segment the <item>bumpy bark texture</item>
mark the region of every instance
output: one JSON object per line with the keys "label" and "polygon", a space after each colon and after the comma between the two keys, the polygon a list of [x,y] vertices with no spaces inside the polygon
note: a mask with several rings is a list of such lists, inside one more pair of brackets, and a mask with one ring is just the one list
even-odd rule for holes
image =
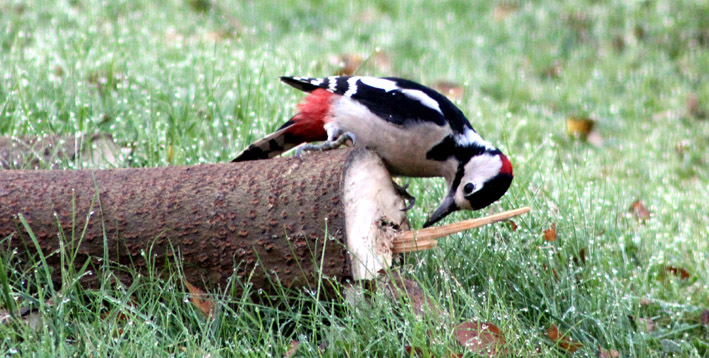
{"label": "bumpy bark texture", "polygon": [[[307,154],[301,158],[285,158],[237,163],[157,168],[60,171],[0,170],[0,238],[12,237],[0,247],[0,251],[17,249],[21,257],[37,252],[20,222],[18,214],[24,215],[56,275],[60,264],[58,220],[70,248],[72,231],[77,241],[89,215],[88,227],[78,250],[77,269],[89,258],[94,271],[104,253],[104,231],[109,260],[144,269],[148,251],[159,270],[179,252],[185,277],[190,283],[205,289],[223,287],[234,273],[244,281],[250,280],[254,287],[272,290],[269,280],[277,277],[285,287],[315,287],[322,267],[322,275],[341,282],[352,277],[346,246],[345,221],[341,187],[348,164],[360,156],[372,154],[362,149]],[[87,275],[82,279],[91,286],[96,284],[97,275]],[[131,278],[120,270],[115,272],[128,283]]]}

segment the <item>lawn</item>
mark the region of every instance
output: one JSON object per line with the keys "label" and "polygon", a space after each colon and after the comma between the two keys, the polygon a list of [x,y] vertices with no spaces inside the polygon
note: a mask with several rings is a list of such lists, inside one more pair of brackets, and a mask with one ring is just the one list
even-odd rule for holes
{"label": "lawn", "polygon": [[[324,76],[339,73],[344,62],[358,74],[405,77],[433,87],[444,80],[455,85],[456,102],[480,134],[506,152],[514,165],[515,179],[509,192],[489,210],[493,212],[529,205],[534,211],[507,224],[499,224],[447,238],[434,250],[406,255],[397,268],[418,282],[431,299],[430,313],[420,318],[412,309],[376,293],[370,301],[356,303],[321,301],[308,292],[294,293],[289,305],[264,305],[247,298],[216,294],[217,317],[208,320],[189,302],[186,291],[176,276],[140,277],[131,287],[106,282],[100,289],[86,290],[75,284],[78,273],[68,272],[61,286],[49,287],[41,270],[21,271],[8,251],[0,255],[1,308],[15,303],[35,309],[32,323],[10,319],[0,325],[0,355],[162,357],[281,356],[298,340],[297,356],[407,356],[406,346],[418,348],[422,356],[447,357],[460,353],[476,356],[457,344],[450,325],[472,320],[492,323],[501,329],[509,356],[570,356],[562,341],[549,339],[548,328],[555,326],[579,347],[574,356],[620,353],[623,357],[709,357],[709,326],[701,318],[709,300],[709,2],[687,0],[530,2],[412,1],[403,2],[174,0],[170,1],[0,1],[0,136],[88,135],[106,132],[132,153],[120,166],[145,167],[225,162],[250,143],[289,119],[303,94],[277,81],[280,75]],[[419,201],[409,215],[413,225],[419,228],[444,194],[443,179],[403,179]],[[593,119],[599,140],[588,141],[569,135],[567,119],[576,117]],[[82,159],[59,164],[67,170],[96,166]],[[485,215],[485,211],[452,214],[446,222]],[[554,226],[557,239],[548,241],[543,233]],[[639,199],[648,213],[630,207]]]}

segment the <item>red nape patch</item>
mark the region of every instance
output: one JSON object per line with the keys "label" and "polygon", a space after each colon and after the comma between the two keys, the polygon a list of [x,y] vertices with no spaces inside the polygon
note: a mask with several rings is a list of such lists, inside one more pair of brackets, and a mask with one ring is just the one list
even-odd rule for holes
{"label": "red nape patch", "polygon": [[502,165],[500,171],[501,174],[506,174],[513,175],[513,168],[511,163],[508,159],[504,154],[499,154]]}
{"label": "red nape patch", "polygon": [[328,137],[323,126],[331,120],[328,114],[330,109],[332,93],[323,89],[316,89],[305,98],[304,102],[298,105],[299,113],[294,116],[291,120],[293,123],[288,131],[303,141],[319,141],[324,140]]}

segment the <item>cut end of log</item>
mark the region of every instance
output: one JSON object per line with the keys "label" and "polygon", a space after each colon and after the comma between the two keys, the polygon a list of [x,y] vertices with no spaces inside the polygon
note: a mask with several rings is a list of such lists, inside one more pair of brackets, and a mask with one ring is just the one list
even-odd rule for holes
{"label": "cut end of log", "polygon": [[380,271],[387,269],[391,266],[393,253],[391,249],[393,241],[399,231],[409,229],[408,221],[403,210],[405,204],[402,198],[396,193],[389,173],[381,159],[373,152],[363,149],[356,149],[349,157],[343,179],[343,195],[346,218],[347,245],[349,250],[352,273],[355,280],[366,280],[375,278]]}

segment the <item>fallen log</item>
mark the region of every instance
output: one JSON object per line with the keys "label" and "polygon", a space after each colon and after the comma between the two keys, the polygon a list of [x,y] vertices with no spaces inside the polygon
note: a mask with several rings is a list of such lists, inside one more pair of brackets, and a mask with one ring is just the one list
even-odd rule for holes
{"label": "fallen log", "polygon": [[[53,267],[54,281],[60,280],[62,260],[60,249],[68,250],[77,271],[88,261],[90,270],[97,270],[103,260],[144,269],[150,260],[160,271],[165,264],[177,259],[182,264],[184,279],[202,289],[223,288],[233,275],[269,292],[272,280],[277,279],[284,287],[316,287],[323,276],[335,282],[370,279],[390,267],[393,254],[429,249],[436,246],[437,238],[525,213],[529,208],[518,209],[485,217],[411,232],[403,210],[404,203],[394,189],[389,175],[380,158],[372,152],[361,148],[309,154],[300,158],[285,158],[237,163],[155,168],[58,171],[0,170],[0,241],[0,253],[16,250],[25,261],[39,249],[46,257],[46,263]],[[97,285],[98,275],[84,275],[81,280],[88,285]],[[121,269],[113,273],[129,284],[132,276]],[[235,286],[235,293],[241,293],[241,286]]]}
{"label": "fallen log", "polygon": [[[34,242],[20,220],[25,220],[48,264],[53,267],[54,280],[60,279],[62,259],[59,251],[63,248],[76,250],[74,265],[77,270],[89,259],[89,270],[96,270],[104,257],[112,262],[144,269],[148,258],[159,270],[177,254],[188,282],[205,289],[225,286],[232,275],[268,291],[275,276],[284,287],[316,287],[322,276],[338,282],[373,278],[379,271],[390,267],[392,258],[392,241],[397,232],[408,230],[408,222],[403,211],[404,203],[394,189],[389,174],[378,156],[366,149],[346,149],[304,156],[238,163],[152,168],[60,171],[0,170],[0,240],[9,237],[0,250],[16,250],[21,256],[37,252]],[[81,280],[94,286],[99,275],[84,275]],[[119,269],[116,273],[122,281],[130,282],[131,276]]]}

